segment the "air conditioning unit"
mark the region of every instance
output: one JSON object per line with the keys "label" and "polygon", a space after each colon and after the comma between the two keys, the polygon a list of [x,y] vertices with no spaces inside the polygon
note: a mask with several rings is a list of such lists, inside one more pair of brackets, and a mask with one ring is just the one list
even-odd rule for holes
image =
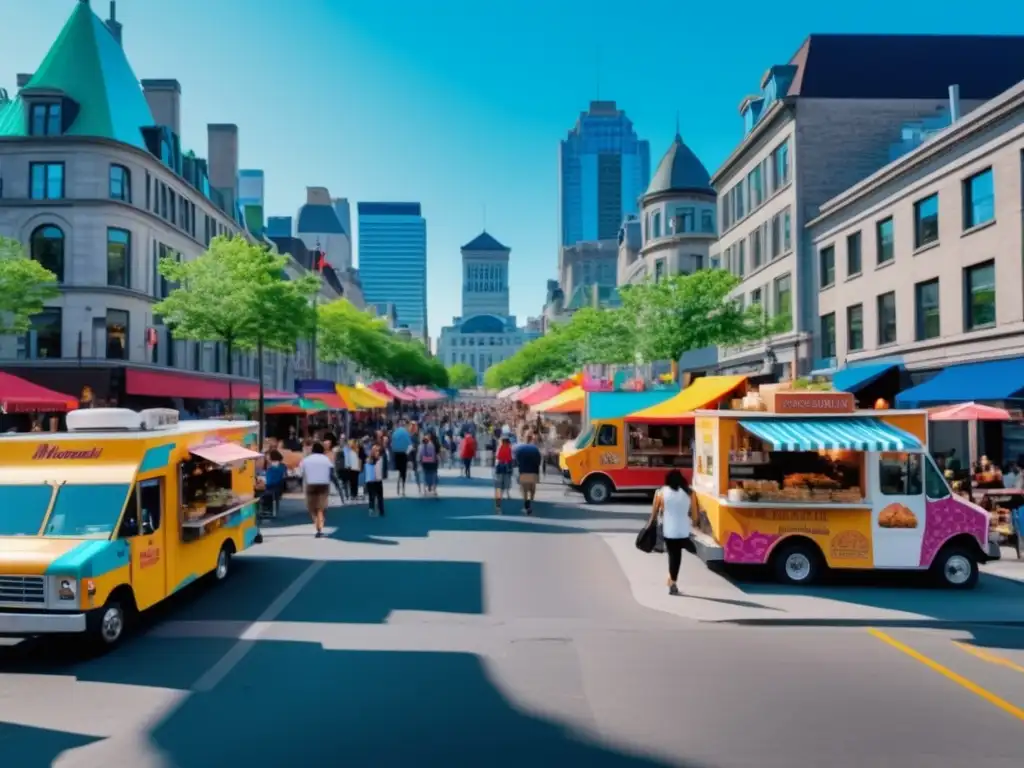
{"label": "air conditioning unit", "polygon": [[159,408],[153,409],[146,409],[139,412],[142,422],[142,428],[146,430],[158,430],[172,428],[178,425],[179,421],[179,412],[173,409]]}
{"label": "air conditioning unit", "polygon": [[66,418],[68,432],[101,431],[139,431],[142,427],[142,419],[140,414],[130,409],[116,408],[96,408],[92,409],[80,409],[69,412]]}

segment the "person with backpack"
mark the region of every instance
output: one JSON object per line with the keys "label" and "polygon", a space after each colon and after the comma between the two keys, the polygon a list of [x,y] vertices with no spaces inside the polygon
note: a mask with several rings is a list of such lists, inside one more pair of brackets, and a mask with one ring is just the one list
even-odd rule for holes
{"label": "person with backpack", "polygon": [[513,453],[511,445],[510,435],[506,433],[501,435],[501,439],[494,456],[495,509],[497,515],[502,513],[501,506],[502,498],[510,492],[513,470]]}
{"label": "person with backpack", "polygon": [[420,445],[418,458],[423,474],[423,480],[426,494],[437,496],[438,463],[439,459],[436,443],[433,435],[429,432],[424,435]]}

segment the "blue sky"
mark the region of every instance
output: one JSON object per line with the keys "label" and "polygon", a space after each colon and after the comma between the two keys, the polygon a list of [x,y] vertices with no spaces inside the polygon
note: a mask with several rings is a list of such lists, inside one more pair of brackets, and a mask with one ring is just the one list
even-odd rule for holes
{"label": "blue sky", "polygon": [[[268,215],[292,215],[304,200],[305,186],[323,186],[351,200],[421,201],[428,226],[428,304],[432,336],[459,311],[460,246],[485,228],[511,248],[511,309],[522,320],[541,311],[546,279],[557,276],[557,144],[594,97],[616,99],[651,145],[653,167],[670,143],[679,111],[683,137],[713,173],[742,135],[737,106],[769,66],[786,61],[809,32],[907,32],[1018,33],[1024,29],[1024,12],[1013,0],[993,0],[985,14],[963,14],[961,2],[934,0],[926,8],[867,0],[855,4],[792,2],[782,12],[749,0],[721,4],[652,0],[616,4],[605,0],[512,0],[494,4],[455,0],[334,0],[119,0],[127,53],[138,78],[177,78],[182,84],[182,130],[184,145],[205,154],[207,123],[233,122],[239,125],[241,166],[266,170]],[[0,86],[14,92],[15,73],[36,68],[77,0],[5,0]],[[93,8],[105,18],[108,2],[92,0]]]}

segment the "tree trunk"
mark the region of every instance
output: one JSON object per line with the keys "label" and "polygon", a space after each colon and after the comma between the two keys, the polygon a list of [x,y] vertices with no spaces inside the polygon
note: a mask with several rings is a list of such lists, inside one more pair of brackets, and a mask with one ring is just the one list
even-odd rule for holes
{"label": "tree trunk", "polygon": [[258,443],[262,452],[265,440],[264,428],[265,416],[264,390],[263,345],[261,338],[257,343],[257,354],[258,358],[257,362],[258,382],[258,407],[257,411],[258,427]]}

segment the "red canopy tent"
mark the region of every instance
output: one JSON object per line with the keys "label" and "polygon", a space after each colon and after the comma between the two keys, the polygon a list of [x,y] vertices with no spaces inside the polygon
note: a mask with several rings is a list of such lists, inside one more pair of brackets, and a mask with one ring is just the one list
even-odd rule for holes
{"label": "red canopy tent", "polygon": [[559,385],[550,382],[546,382],[530,393],[526,397],[520,398],[519,402],[523,403],[524,405],[531,406],[539,404],[553,397],[561,392],[563,388]]}
{"label": "red canopy tent", "polygon": [[370,383],[369,388],[375,391],[397,400],[408,402],[414,401],[418,398],[404,390],[398,388],[388,382],[381,380]]}
{"label": "red canopy tent", "polygon": [[445,399],[446,396],[427,387],[414,386],[412,387],[408,387],[405,391],[415,396],[420,401],[427,402]]}
{"label": "red canopy tent", "polygon": [[79,402],[73,397],[51,390],[8,373],[0,372],[0,412],[9,413],[65,412],[78,408]]}

